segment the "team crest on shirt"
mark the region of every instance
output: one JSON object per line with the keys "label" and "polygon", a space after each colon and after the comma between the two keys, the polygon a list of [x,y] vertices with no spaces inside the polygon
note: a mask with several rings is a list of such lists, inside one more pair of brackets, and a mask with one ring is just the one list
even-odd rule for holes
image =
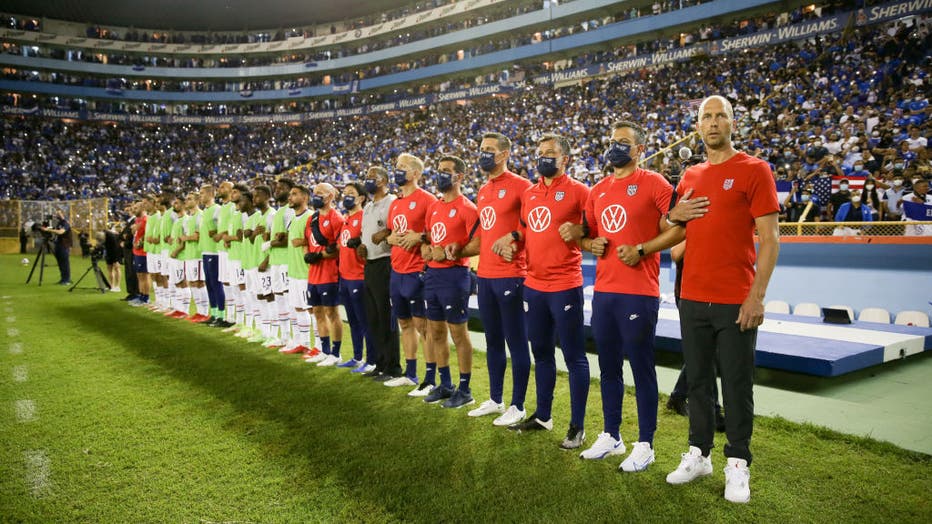
{"label": "team crest on shirt", "polygon": [[730,190],[733,186],[734,180],[735,179],[731,178],[729,179],[725,179],[723,183],[723,189],[726,190]]}
{"label": "team crest on shirt", "polygon": [[412,201],[409,205],[409,209],[414,210],[416,206],[416,202]]}
{"label": "team crest on shirt", "polygon": [[352,226],[355,227],[358,225],[358,219],[354,219],[352,223]]}
{"label": "team crest on shirt", "polygon": [[498,197],[499,199],[503,199],[505,197],[506,193],[506,189],[500,189],[498,192]]}
{"label": "team crest on shirt", "polygon": [[449,213],[449,218],[453,218],[456,214],[456,209],[454,208],[455,209],[451,209]]}
{"label": "team crest on shirt", "polygon": [[329,219],[327,220],[325,220],[322,225],[325,227],[329,226],[330,223]]}
{"label": "team crest on shirt", "polygon": [[636,195],[638,189],[638,185],[636,184],[632,184],[627,186],[627,195],[632,197]]}
{"label": "team crest on shirt", "polygon": [[563,200],[565,196],[565,192],[563,191],[559,191],[557,192],[556,192],[554,197],[557,202],[561,201]]}

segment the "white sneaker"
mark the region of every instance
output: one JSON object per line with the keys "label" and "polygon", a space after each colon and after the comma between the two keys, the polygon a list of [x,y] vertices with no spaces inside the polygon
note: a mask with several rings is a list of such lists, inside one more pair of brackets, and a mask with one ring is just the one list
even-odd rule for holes
{"label": "white sneaker", "polygon": [[493,421],[493,425],[498,426],[510,426],[519,423],[527,416],[525,410],[519,409],[512,404],[504,413]]}
{"label": "white sneaker", "polygon": [[635,442],[632,446],[632,451],[628,456],[621,464],[619,468],[626,472],[637,472],[646,470],[649,465],[655,461],[655,454],[649,443],[645,442]]}
{"label": "white sneaker", "polygon": [[316,364],[322,362],[326,359],[331,356],[321,352],[311,357],[306,359],[305,358],[305,362],[311,364]]}
{"label": "white sneaker", "polygon": [[266,339],[262,346],[269,348],[278,347],[284,347],[285,345],[281,340],[275,337],[271,337]]}
{"label": "white sneaker", "polygon": [[406,376],[401,376],[384,382],[384,385],[388,387],[396,387],[413,386],[417,386],[417,383]]}
{"label": "white sneaker", "polygon": [[235,336],[239,338],[247,339],[253,336],[254,332],[251,328],[245,327],[239,331]]}
{"label": "white sneaker", "polygon": [[407,394],[410,397],[426,397],[437,387],[433,384],[422,383],[416,388],[411,391]]}
{"label": "white sneaker", "polygon": [[621,439],[617,440],[606,432],[602,432],[591,447],[580,454],[580,458],[590,460],[603,458],[610,455],[620,455],[625,453],[626,447]]}
{"label": "white sneaker", "polygon": [[121,291],[120,287],[112,287],[110,290],[110,292],[117,293],[121,292]]}
{"label": "white sneaker", "polygon": [[728,463],[724,470],[726,481],[724,496],[726,500],[736,503],[749,503],[750,495],[749,479],[750,475],[746,460],[737,458],[728,458]]}
{"label": "white sneaker", "polygon": [[680,464],[677,469],[667,475],[666,479],[669,484],[682,484],[690,482],[700,477],[706,476],[711,474],[713,470],[712,463],[710,457],[703,457],[699,448],[690,445],[688,454],[683,452]]}
{"label": "white sneaker", "polygon": [[340,358],[336,356],[331,354],[332,355],[324,355],[324,358],[317,362],[317,367],[330,367],[334,366],[340,362]]}
{"label": "white sneaker", "polygon": [[468,412],[468,416],[473,417],[479,417],[494,414],[501,414],[505,412],[505,408],[503,403],[497,403],[490,399],[485,401],[478,407]]}

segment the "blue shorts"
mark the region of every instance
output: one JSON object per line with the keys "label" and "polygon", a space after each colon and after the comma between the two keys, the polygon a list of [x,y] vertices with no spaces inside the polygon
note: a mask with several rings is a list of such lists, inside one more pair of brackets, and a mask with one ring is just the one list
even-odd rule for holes
{"label": "blue shorts", "polygon": [[324,284],[308,284],[309,306],[336,307],[339,301],[339,286],[337,282]]}
{"label": "blue shorts", "polygon": [[460,324],[468,321],[468,300],[470,292],[471,282],[469,268],[462,266],[456,266],[448,268],[428,268],[425,273],[424,282],[424,296],[427,307],[427,318],[432,321],[445,321],[452,324]]}
{"label": "blue shorts", "polygon": [[399,274],[392,269],[390,279],[390,299],[392,311],[397,319],[407,319],[412,317],[425,317],[425,308],[423,291],[424,285],[419,273]]}
{"label": "blue shorts", "polygon": [[147,259],[146,255],[137,255],[133,254],[133,268],[136,273],[148,273],[147,264]]}

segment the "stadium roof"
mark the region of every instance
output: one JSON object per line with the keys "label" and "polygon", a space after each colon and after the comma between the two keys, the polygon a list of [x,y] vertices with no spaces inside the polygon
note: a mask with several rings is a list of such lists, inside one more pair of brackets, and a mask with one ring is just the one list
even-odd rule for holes
{"label": "stadium roof", "polygon": [[94,24],[152,29],[168,29],[190,31],[238,31],[246,29],[268,29],[298,27],[349,19],[378,12],[408,3],[395,0],[4,0],[1,7],[4,11],[16,14]]}

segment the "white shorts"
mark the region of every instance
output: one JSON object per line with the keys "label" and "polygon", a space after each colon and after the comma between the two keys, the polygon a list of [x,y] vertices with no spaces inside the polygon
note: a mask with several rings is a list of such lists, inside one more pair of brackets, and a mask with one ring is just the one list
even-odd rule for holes
{"label": "white shorts", "polygon": [[147,269],[147,273],[152,274],[157,274],[160,272],[159,267],[159,253],[151,252],[153,253],[147,253],[146,260]]}
{"label": "white shorts", "polygon": [[189,282],[194,282],[203,281],[202,259],[197,259],[193,260],[188,260],[184,261],[185,280]]}
{"label": "white shorts", "polygon": [[229,269],[230,267],[230,285],[242,285],[246,283],[245,273],[241,265],[241,261],[237,260],[230,260]]}
{"label": "white shorts", "polygon": [[253,268],[249,269],[244,269],[246,282],[245,284],[247,293],[252,295],[256,295],[259,293],[258,270],[257,268]]}
{"label": "white shorts", "polygon": [[169,251],[163,250],[159,256],[159,270],[160,274],[166,277],[171,277],[171,259],[169,255]]}
{"label": "white shorts", "polygon": [[287,265],[274,265],[276,266],[271,266],[269,270],[272,277],[272,289],[274,293],[279,294],[285,293],[288,291],[289,283],[288,269]]}
{"label": "white shorts", "polygon": [[274,274],[271,269],[268,269],[264,272],[260,272],[256,270],[258,288],[257,293],[260,296],[264,296],[273,294],[273,284]]}
{"label": "white shorts", "polygon": [[306,279],[301,279],[289,278],[289,288],[287,294],[289,305],[295,309],[309,309],[308,288],[308,283]]}
{"label": "white shorts", "polygon": [[183,261],[173,258],[169,258],[169,269],[170,267],[169,283],[176,285],[182,283],[185,279],[185,266]]}
{"label": "white shorts", "polygon": [[219,251],[218,256],[218,279],[221,283],[228,284],[230,283],[229,265],[229,255],[227,251]]}

